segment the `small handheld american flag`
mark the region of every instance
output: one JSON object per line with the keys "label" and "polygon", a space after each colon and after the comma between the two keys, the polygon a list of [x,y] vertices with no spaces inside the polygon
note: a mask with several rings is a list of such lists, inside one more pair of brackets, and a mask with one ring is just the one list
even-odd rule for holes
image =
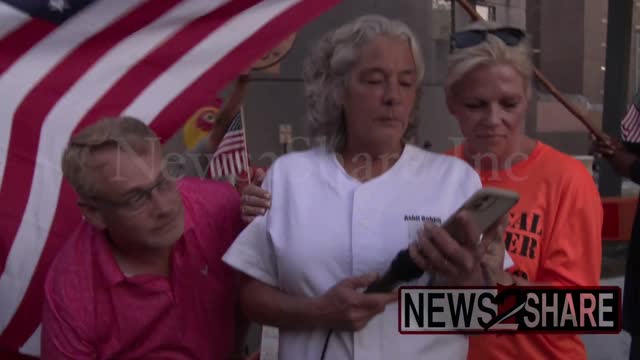
{"label": "small handheld american flag", "polygon": [[248,168],[248,164],[243,112],[242,108],[235,116],[212,158],[210,166],[211,177],[215,179],[230,176],[240,175],[244,170]]}
{"label": "small handheld american flag", "polygon": [[640,90],[634,97],[632,104],[630,105],[627,113],[625,117],[621,123],[621,129],[622,141],[630,143],[640,143],[640,113],[638,109],[640,106]]}

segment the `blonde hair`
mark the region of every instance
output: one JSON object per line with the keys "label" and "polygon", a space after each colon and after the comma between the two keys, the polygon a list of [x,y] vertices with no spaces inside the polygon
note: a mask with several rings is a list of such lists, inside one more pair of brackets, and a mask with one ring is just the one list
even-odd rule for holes
{"label": "blonde hair", "polygon": [[76,192],[82,197],[91,197],[95,195],[95,188],[91,176],[92,165],[90,159],[91,154],[96,151],[111,148],[132,148],[138,155],[146,154],[152,146],[159,145],[159,140],[152,130],[140,120],[130,117],[107,117],[87,127],[71,138],[62,156],[62,169],[64,177],[68,180]]}
{"label": "blonde hair", "polygon": [[[526,36],[517,46],[507,46],[500,38],[488,32],[486,40],[477,45],[468,48],[456,49],[450,55],[448,61],[448,73],[445,82],[445,90],[448,95],[456,83],[472,70],[481,65],[507,64],[513,67],[523,78],[527,87],[525,90],[530,94],[531,86],[531,82],[534,67],[531,58],[531,48]],[[493,30],[501,27],[501,25],[495,23],[483,21],[479,21],[473,23],[463,30]]]}
{"label": "blonde hair", "polygon": [[417,93],[409,125],[404,135],[404,139],[410,139],[415,133],[417,126],[417,117],[421,91],[421,84],[424,77],[425,67],[421,48],[415,35],[406,24],[378,15],[364,15],[323,36],[306,60],[304,67],[305,96],[307,107],[307,118],[312,138],[317,141],[326,141],[327,149],[337,151],[344,146],[346,139],[346,130],[342,104],[351,69],[359,59],[361,49],[371,41],[380,36],[396,37],[406,39],[409,43],[415,63],[417,75]]}

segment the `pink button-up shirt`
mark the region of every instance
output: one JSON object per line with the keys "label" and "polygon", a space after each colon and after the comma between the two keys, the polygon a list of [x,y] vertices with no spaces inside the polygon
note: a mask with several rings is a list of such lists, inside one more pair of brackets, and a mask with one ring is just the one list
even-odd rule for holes
{"label": "pink button-up shirt", "polygon": [[222,256],[242,228],[240,213],[240,199],[238,193],[228,184],[195,179],[181,180],[180,189],[185,209],[185,232],[173,248],[171,273],[169,277],[146,275],[125,277],[114,259],[104,234],[87,223],[83,223],[64,247],[52,265],[45,286],[45,304],[43,318],[42,359],[138,359],[142,358],[165,359],[224,359],[232,352],[234,340],[236,309],[235,277],[232,269],[221,261]]}

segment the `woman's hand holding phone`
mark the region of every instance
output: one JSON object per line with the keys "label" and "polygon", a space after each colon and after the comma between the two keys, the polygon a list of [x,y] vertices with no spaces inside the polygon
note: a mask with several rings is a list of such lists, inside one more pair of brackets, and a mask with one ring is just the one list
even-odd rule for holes
{"label": "woman's hand holding phone", "polygon": [[502,279],[505,250],[503,236],[508,220],[508,212],[517,202],[519,198],[517,193],[498,189],[486,188],[480,190],[475,194],[441,227],[425,222],[424,230],[420,233],[416,242],[409,247],[410,254],[414,262],[426,271],[436,276],[441,284],[444,280],[447,285],[464,286],[492,286]]}
{"label": "woman's hand holding phone", "polygon": [[417,241],[408,248],[413,261],[424,270],[440,279],[446,279],[446,285],[467,286],[479,285],[482,283],[481,258],[480,246],[477,245],[477,240],[480,236],[477,226],[471,222],[469,216],[464,210],[456,215],[456,221],[459,225],[458,236],[455,240],[443,227],[439,227],[429,222],[425,223],[423,231],[418,234]]}

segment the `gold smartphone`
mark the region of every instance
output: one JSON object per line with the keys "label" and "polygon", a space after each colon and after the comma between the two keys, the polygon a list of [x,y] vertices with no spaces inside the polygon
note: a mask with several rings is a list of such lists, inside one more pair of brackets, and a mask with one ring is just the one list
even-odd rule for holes
{"label": "gold smartphone", "polygon": [[484,233],[490,227],[516,205],[520,198],[519,193],[508,190],[489,187],[486,187],[479,190],[475,193],[451,216],[445,222],[442,226],[453,238],[459,241],[464,237],[462,225],[458,223],[456,215],[464,209],[468,214],[480,233]]}

